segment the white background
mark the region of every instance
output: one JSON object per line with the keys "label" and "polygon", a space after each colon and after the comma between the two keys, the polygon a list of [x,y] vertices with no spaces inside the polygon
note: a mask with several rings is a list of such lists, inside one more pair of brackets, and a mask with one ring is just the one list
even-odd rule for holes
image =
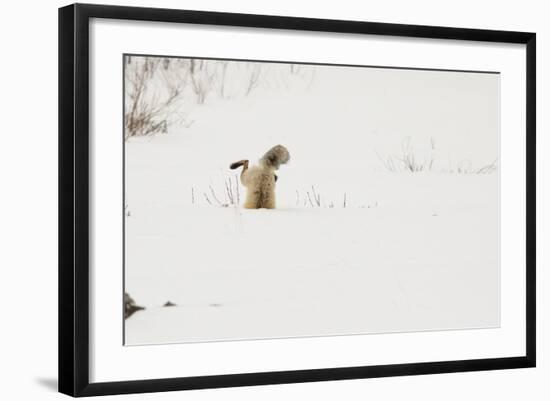
{"label": "white background", "polygon": [[[3,314],[0,344],[2,348],[2,397],[9,399],[55,399],[63,396],[55,394],[56,379],[57,273],[57,196],[57,7],[65,3],[51,1],[47,2],[29,2],[4,9],[2,28],[3,55],[0,76],[4,110],[0,161],[2,183],[1,218],[2,248],[0,265],[5,273],[1,282],[0,300]],[[323,5],[315,2],[281,0],[264,4],[234,0],[229,7],[221,1],[200,1],[112,2],[122,4],[288,15],[481,28],[536,31],[538,35],[538,58],[539,206],[547,200],[550,183],[543,184],[543,178],[550,164],[542,159],[546,144],[542,134],[546,131],[545,119],[541,112],[549,107],[544,102],[550,88],[543,74],[550,49],[547,43],[548,27],[543,2],[526,1],[509,5],[494,1],[464,1],[451,4],[433,1],[391,1],[370,6],[359,2],[343,1]],[[398,399],[403,397],[426,400],[481,399],[515,399],[519,398],[542,399],[549,390],[545,379],[550,372],[543,338],[545,321],[539,312],[539,365],[537,369],[339,382],[200,391],[183,394],[134,395],[125,397],[129,399],[218,399],[331,399],[344,396],[348,399]],[[538,297],[539,311],[544,311],[549,305],[548,297],[542,291],[547,277],[542,268],[547,262],[544,235],[550,222],[543,209],[539,207]]]}

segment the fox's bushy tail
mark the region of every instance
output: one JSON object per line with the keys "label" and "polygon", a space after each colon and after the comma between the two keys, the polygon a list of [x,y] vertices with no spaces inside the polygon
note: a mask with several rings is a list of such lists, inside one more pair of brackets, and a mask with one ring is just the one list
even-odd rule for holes
{"label": "fox's bushy tail", "polygon": [[268,167],[275,169],[279,169],[280,165],[287,163],[290,159],[290,155],[286,147],[280,145],[276,145],[266,152],[262,158],[260,159],[260,163]]}

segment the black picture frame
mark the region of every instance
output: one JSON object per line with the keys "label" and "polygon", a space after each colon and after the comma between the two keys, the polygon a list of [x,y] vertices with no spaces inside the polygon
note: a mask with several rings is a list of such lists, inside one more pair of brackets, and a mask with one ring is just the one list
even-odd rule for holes
{"label": "black picture frame", "polygon": [[[534,33],[424,26],[258,15],[98,5],[74,4],[59,9],[59,345],[59,391],[72,396],[87,396],[228,387],[396,376],[535,367],[536,343],[536,252],[536,159],[536,37]],[[526,333],[525,354],[517,357],[445,361],[305,370],[253,373],[113,382],[89,383],[89,366],[89,164],[89,22],[91,18],[149,21],[210,25],[394,36],[524,44],[526,48],[526,204]]]}

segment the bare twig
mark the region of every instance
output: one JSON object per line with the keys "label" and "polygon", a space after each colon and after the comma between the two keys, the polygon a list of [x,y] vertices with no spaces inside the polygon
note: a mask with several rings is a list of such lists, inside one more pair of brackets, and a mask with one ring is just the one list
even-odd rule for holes
{"label": "bare twig", "polygon": [[311,199],[309,191],[305,192],[307,193],[307,197],[312,208],[313,206],[314,208],[314,205]]}
{"label": "bare twig", "polygon": [[497,169],[497,165],[498,159],[496,159],[491,163],[481,167],[474,172],[477,174],[488,174],[493,172]]}
{"label": "bare twig", "polygon": [[259,83],[259,79],[261,71],[261,65],[257,63],[252,65],[252,70],[251,74],[249,78],[248,86],[246,90],[245,95],[247,96],[257,87]]}
{"label": "bare twig", "polygon": [[[402,142],[401,149],[401,156],[392,156],[382,157],[377,151],[376,154],[378,158],[387,171],[392,172],[399,172],[404,171],[414,173],[429,171],[433,171],[435,164],[435,155],[436,143],[433,137],[430,138],[430,150],[428,154],[420,158],[418,154],[413,147],[411,137],[406,137]],[[450,160],[448,169],[442,171],[450,173],[465,174],[488,174],[494,172],[497,168],[497,159],[489,164],[476,168],[472,164],[471,160],[461,160],[454,168]]]}
{"label": "bare twig", "polygon": [[236,190],[237,204],[240,204],[240,195],[239,188],[238,179],[237,175],[234,176],[235,180],[235,186]]}
{"label": "bare twig", "polygon": [[232,188],[232,183],[231,179],[226,179],[224,182],[226,193],[228,199],[230,204],[234,204],[234,198]]}
{"label": "bare twig", "polygon": [[211,195],[218,205],[223,206],[222,202],[220,202],[220,201],[216,195],[216,194],[212,186],[210,185],[209,187]]}
{"label": "bare twig", "polygon": [[316,193],[315,188],[312,184],[312,187],[311,185],[313,196],[318,207],[322,206],[321,205],[321,198],[320,194]]}

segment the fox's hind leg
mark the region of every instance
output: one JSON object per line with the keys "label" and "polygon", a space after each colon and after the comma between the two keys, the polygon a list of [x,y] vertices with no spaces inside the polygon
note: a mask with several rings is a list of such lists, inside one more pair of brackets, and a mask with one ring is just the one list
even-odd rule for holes
{"label": "fox's hind leg", "polygon": [[257,206],[258,208],[273,209],[275,208],[275,180],[273,175],[268,174],[264,174],[260,183],[258,190],[259,195],[257,201],[258,201]]}
{"label": "fox's hind leg", "polygon": [[230,165],[230,169],[235,169],[239,167],[244,166],[245,171],[248,168],[249,160],[246,160],[244,159],[233,163]]}

